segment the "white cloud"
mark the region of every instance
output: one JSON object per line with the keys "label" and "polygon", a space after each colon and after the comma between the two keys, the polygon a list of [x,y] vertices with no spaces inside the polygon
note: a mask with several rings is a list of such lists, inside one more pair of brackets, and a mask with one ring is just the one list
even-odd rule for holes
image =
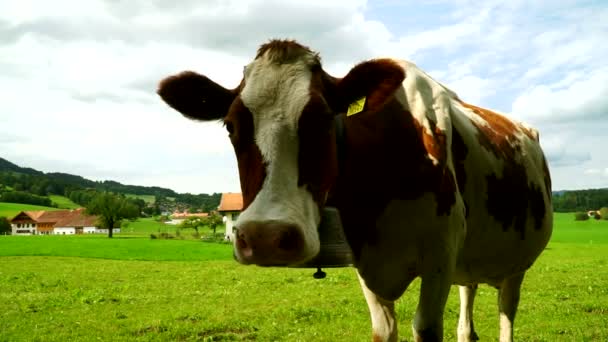
{"label": "white cloud", "polygon": [[608,120],[608,75],[608,67],[590,72],[584,76],[577,73],[569,73],[561,80],[554,84],[540,84],[530,88],[514,100],[511,111],[516,115],[534,121],[552,121],[594,119]]}

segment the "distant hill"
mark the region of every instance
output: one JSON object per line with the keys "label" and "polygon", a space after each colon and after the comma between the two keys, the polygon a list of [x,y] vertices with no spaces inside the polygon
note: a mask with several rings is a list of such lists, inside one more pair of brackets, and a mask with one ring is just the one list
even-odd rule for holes
{"label": "distant hill", "polygon": [[26,174],[33,175],[42,175],[43,173],[39,171],[35,170],[31,168],[27,168],[21,167],[8,161],[7,160],[0,157],[0,171],[9,171]]}
{"label": "distant hill", "polygon": [[[160,206],[160,211],[170,211],[176,209],[184,209],[191,208],[207,211],[214,210],[218,207],[221,195],[217,193],[211,194],[180,194],[171,189],[155,186],[126,185],[112,180],[93,181],[78,175],[54,172],[45,173],[31,168],[19,166],[5,159],[0,157],[0,192],[12,190],[28,192],[34,195],[43,196],[54,194],[65,196],[82,205],[86,204],[77,199],[83,198],[82,191],[108,191],[128,195],[153,196],[160,200],[155,204]],[[162,200],[168,198],[172,200]]]}

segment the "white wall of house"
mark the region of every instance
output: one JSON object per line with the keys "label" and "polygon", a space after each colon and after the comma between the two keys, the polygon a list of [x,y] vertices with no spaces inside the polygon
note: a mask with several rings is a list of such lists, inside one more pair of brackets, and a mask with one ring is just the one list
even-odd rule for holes
{"label": "white wall of house", "polygon": [[97,228],[95,227],[83,227],[83,233],[86,234],[92,234],[97,233]]}
{"label": "white wall of house", "polygon": [[[97,228],[95,232],[98,233],[102,234],[106,234],[108,233],[108,229],[104,228]],[[113,231],[113,233],[120,233],[120,228],[114,228]]]}
{"label": "white wall of house", "polygon": [[235,236],[234,235],[234,224],[238,218],[239,214],[239,212],[224,212],[223,215],[223,220],[225,224],[226,229],[225,230],[225,239],[230,241],[234,241]]}
{"label": "white wall of house", "polygon": [[35,235],[37,232],[35,223],[27,223],[25,224],[11,224],[11,230],[12,235]]}
{"label": "white wall of house", "polygon": [[75,228],[73,227],[54,227],[53,230],[53,234],[56,235],[71,235],[75,234]]}

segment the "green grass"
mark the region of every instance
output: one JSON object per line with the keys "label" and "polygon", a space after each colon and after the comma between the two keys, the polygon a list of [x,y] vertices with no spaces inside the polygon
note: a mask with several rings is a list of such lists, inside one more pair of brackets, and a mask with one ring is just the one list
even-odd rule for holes
{"label": "green grass", "polygon": [[0,216],[4,216],[10,219],[12,218],[21,211],[26,211],[47,210],[58,210],[58,208],[49,207],[32,205],[27,204],[15,203],[0,202]]}
{"label": "green grass", "polygon": [[61,235],[39,236],[3,236],[0,242],[0,256],[56,256],[94,258],[126,260],[172,261],[232,260],[231,246],[227,244],[220,244],[189,240],[172,240],[122,237],[118,233],[112,240],[101,234],[67,236]]}
{"label": "green grass", "polygon": [[74,209],[82,207],[82,206],[73,202],[68,198],[64,196],[56,195],[51,195],[47,196],[50,200],[56,204],[57,204],[58,208],[65,209]]}
{"label": "green grass", "polygon": [[155,203],[155,196],[153,195],[142,195],[130,194],[126,194],[127,197],[132,198],[138,198],[142,199],[147,203],[151,203],[151,204]]}
{"label": "green grass", "polygon": [[[0,341],[66,341],[71,340],[134,341],[366,341],[371,339],[369,313],[353,268],[327,269],[328,277],[323,280],[312,279],[312,269],[266,268],[240,265],[231,260],[231,246],[180,240],[151,240],[143,238],[116,238],[111,240],[100,236],[0,237],[0,285]],[[574,222],[558,213],[553,238],[547,249],[526,275],[515,330],[516,339],[522,341],[607,341],[608,335],[608,228],[604,222]],[[498,327],[495,289],[481,285],[475,304],[476,329],[482,341],[497,341]],[[417,305],[419,281],[415,281],[396,305],[401,340],[411,341],[411,322]],[[453,287],[445,312],[445,341],[454,341],[458,314],[458,289]],[[45,252],[47,256],[12,256],[29,250],[31,255]]]}
{"label": "green grass", "polygon": [[596,243],[608,243],[608,220],[596,220],[592,218],[586,221],[574,221],[574,213],[554,213],[554,230],[551,241],[555,242],[578,243],[587,243],[591,244]]}

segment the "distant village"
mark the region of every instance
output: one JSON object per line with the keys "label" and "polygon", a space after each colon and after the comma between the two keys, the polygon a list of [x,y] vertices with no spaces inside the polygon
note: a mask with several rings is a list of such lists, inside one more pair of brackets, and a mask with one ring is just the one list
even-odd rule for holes
{"label": "distant village", "polygon": [[[12,235],[67,235],[90,234],[108,234],[108,228],[101,228],[98,223],[98,217],[94,215],[87,215],[84,208],[68,210],[30,211],[21,211],[10,220]],[[233,240],[234,236],[233,224],[236,220],[243,206],[241,193],[224,193],[221,197],[220,205],[217,209],[218,213],[223,216],[223,220],[226,226],[226,240]],[[174,212],[167,215],[170,220],[165,223],[176,225],[182,223],[185,219],[195,217],[206,217],[210,213],[193,213],[186,211],[175,210]],[[120,227],[113,227],[113,233],[120,233]]]}

